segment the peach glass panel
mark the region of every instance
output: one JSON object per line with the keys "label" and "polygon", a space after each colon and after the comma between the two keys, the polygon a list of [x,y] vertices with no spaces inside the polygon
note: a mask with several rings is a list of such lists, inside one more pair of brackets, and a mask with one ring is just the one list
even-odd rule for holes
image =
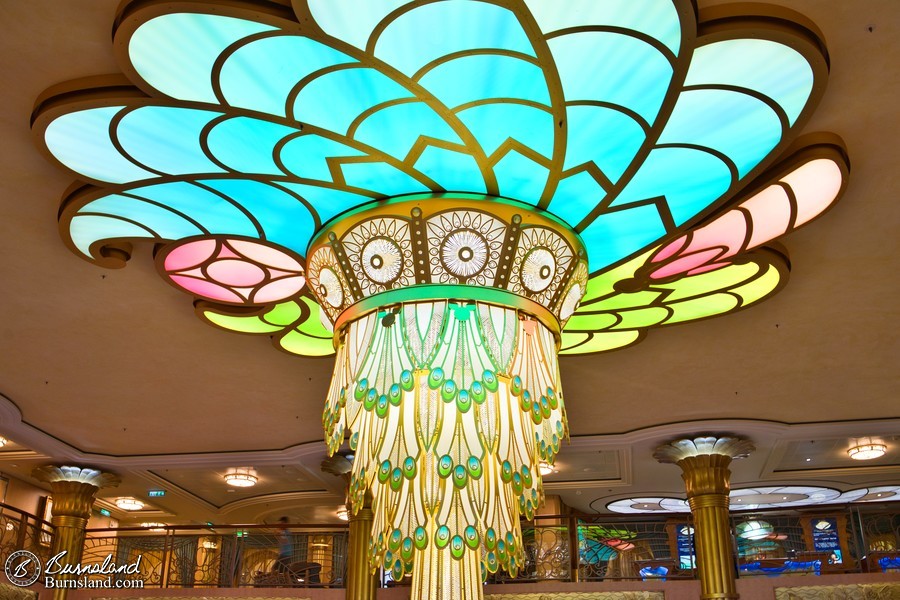
{"label": "peach glass panel", "polygon": [[203,239],[181,245],[173,250],[166,256],[165,263],[165,269],[168,271],[179,271],[196,266],[203,262],[212,256],[215,251],[217,242],[213,239]]}
{"label": "peach glass panel", "polygon": [[742,203],[741,207],[749,211],[752,216],[752,233],[748,248],[752,248],[775,238],[785,233],[791,218],[791,204],[785,191],[781,186],[771,185]]}
{"label": "peach glass panel", "polygon": [[797,217],[795,226],[799,226],[807,222],[825,210],[835,199],[841,187],[843,178],[840,168],[834,161],[827,159],[816,159],[807,163],[786,176],[781,180],[791,186],[797,201]]}

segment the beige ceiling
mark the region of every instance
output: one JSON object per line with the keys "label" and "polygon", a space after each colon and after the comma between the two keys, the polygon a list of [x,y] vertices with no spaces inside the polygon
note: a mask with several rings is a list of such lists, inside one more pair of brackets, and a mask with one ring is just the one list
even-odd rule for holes
{"label": "beige ceiling", "polygon": [[[142,494],[170,469],[183,469],[192,476],[165,480],[179,492],[167,496],[161,508],[190,521],[228,516],[254,519],[290,507],[336,506],[340,501],[340,481],[330,475],[314,475],[322,456],[320,414],[331,371],[331,359],[298,359],[274,350],[266,340],[222,332],[195,319],[190,298],[162,282],[153,270],[149,248],[139,248],[126,269],[106,272],[76,257],[61,243],[56,224],[58,202],[70,178],[42,158],[31,138],[28,121],[35,97],[48,86],[71,78],[119,71],[112,57],[110,31],[118,0],[0,0],[0,21],[6,25],[0,41],[0,247],[0,395],[0,433],[50,458],[0,455],[0,470],[27,479],[30,465],[64,461],[98,464],[124,473],[126,494]],[[656,331],[637,347],[605,355],[566,358],[561,361],[573,442],[560,456],[560,465],[570,464],[569,481],[586,480],[590,468],[598,473],[595,486],[556,486],[568,502],[585,510],[628,495],[680,492],[677,468],[652,461],[652,448],[675,435],[712,430],[736,431],[753,437],[760,449],[734,475],[743,486],[768,480],[819,482],[841,488],[900,481],[900,463],[896,450],[873,467],[850,464],[841,454],[849,437],[869,434],[900,435],[898,308],[900,197],[897,99],[900,95],[900,1],[779,0],[813,20],[823,32],[831,57],[831,76],[824,99],[806,131],[833,131],[845,139],[851,159],[851,181],[844,199],[820,221],[784,239],[792,261],[791,282],[777,297],[737,315]],[[209,475],[243,463],[272,469],[276,480],[281,464],[301,469],[318,483],[288,475],[229,514],[227,493]],[[830,465],[814,473],[795,468],[797,444],[808,444],[816,435],[831,438],[829,449],[816,454]],[[617,453],[619,464],[596,460],[600,451]],[[784,427],[761,421],[790,424],[823,423],[806,427]],[[565,468],[549,480],[566,481]]]}

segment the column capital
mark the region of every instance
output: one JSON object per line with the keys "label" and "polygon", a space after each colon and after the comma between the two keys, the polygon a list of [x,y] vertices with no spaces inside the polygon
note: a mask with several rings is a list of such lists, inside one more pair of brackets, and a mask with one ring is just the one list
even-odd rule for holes
{"label": "column capital", "polygon": [[653,455],[659,462],[679,464],[685,459],[704,455],[722,455],[732,459],[746,457],[756,449],[751,440],[736,435],[726,434],[712,434],[690,438],[683,438],[674,440],[657,447]]}
{"label": "column capital", "polygon": [[49,465],[35,468],[32,472],[32,476],[38,480],[50,484],[53,495],[53,522],[56,526],[67,524],[72,518],[86,521],[89,517],[96,493],[100,488],[117,486],[121,480],[119,476],[91,468],[86,468],[74,466],[58,466]]}
{"label": "column capital", "polygon": [[117,475],[91,468],[74,466],[64,466],[46,465],[33,469],[32,476],[38,480],[52,485],[58,482],[76,482],[91,485],[97,488],[116,487],[121,482],[121,478]]}

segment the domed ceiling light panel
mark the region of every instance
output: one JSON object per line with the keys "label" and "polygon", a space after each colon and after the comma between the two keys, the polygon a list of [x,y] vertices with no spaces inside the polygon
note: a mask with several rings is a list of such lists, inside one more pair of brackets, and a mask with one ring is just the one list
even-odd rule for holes
{"label": "domed ceiling light panel", "polygon": [[271,337],[279,349],[302,356],[338,355],[323,417],[329,449],[334,453],[348,434],[354,452],[351,498],[354,509],[367,490],[374,492],[375,532],[370,558],[400,577],[412,570],[416,598],[479,598],[482,578],[500,568],[516,573],[523,560],[519,516],[530,517],[543,498],[539,461],[551,463],[567,430],[556,355],[609,351],[639,342],[648,330],[741,310],[772,295],[785,284],[790,266],[783,248],[766,245],[827,211],[845,188],[849,166],[840,140],[830,134],[799,135],[824,91],[829,61],[819,34],[802,16],[780,8],[768,15],[741,15],[727,5],[696,14],[690,0],[463,1],[295,0],[290,9],[283,2],[142,0],[122,3],[116,19],[114,48],[124,73],[51,87],[38,101],[32,127],[43,150],[80,180],[65,195],[59,215],[62,238],[75,254],[106,267],[122,267],[136,241],[157,244],[156,265],[163,279],[194,296],[197,315],[219,328]]}

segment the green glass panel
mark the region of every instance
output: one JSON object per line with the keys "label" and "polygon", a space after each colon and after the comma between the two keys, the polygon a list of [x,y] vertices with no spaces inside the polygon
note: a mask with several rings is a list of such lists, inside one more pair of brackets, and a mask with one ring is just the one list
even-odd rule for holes
{"label": "green glass panel", "polygon": [[617,110],[603,106],[567,106],[567,142],[564,168],[569,169],[587,162],[594,162],[607,178],[614,183],[619,179],[632,161],[645,140],[644,131],[640,124],[631,117]]}
{"label": "green glass panel", "polygon": [[743,298],[742,307],[751,304],[763,298],[774,290],[782,279],[779,270],[773,266],[769,266],[766,272],[760,277],[748,283],[730,290],[731,292]]}
{"label": "green glass panel", "polygon": [[89,248],[95,241],[123,238],[150,238],[154,236],[145,229],[135,224],[112,217],[96,215],[78,215],[73,218],[69,225],[69,234],[75,247],[86,256],[90,256]]}
{"label": "green glass panel", "polygon": [[584,299],[580,305],[584,306],[595,299],[615,292],[614,285],[619,281],[631,278],[639,267],[645,263],[654,250],[650,250],[613,269],[597,274],[589,278]]}
{"label": "green glass panel", "polygon": [[346,163],[340,166],[347,185],[369,190],[386,197],[391,196],[428,191],[428,188],[406,173],[386,163],[380,162],[360,162],[356,163]]}
{"label": "green glass panel", "polygon": [[236,203],[255,218],[262,230],[265,239],[290,249],[302,256],[305,254],[309,240],[315,230],[315,223],[309,211],[297,198],[278,188],[261,182],[243,179],[218,179],[199,182],[218,191]]}
{"label": "green glass panel", "polygon": [[807,60],[794,49],[773,41],[760,39],[732,39],[705,45],[695,50],[686,80],[686,86],[713,84],[730,85],[748,88],[759,92],[775,100],[785,111],[791,124],[795,122],[807,102],[813,86],[813,72]]}
{"label": "green glass panel", "polygon": [[281,326],[267,324],[255,316],[250,317],[244,316],[239,317],[235,316],[224,315],[210,311],[203,311],[204,317],[217,326],[233,331],[244,333],[257,334],[275,333],[282,330]]}
{"label": "green glass panel", "polygon": [[463,144],[455,132],[430,106],[422,102],[405,102],[405,103],[383,108],[368,117],[361,123],[354,136],[358,140],[401,160],[405,158],[415,143],[423,136],[458,144]]}
{"label": "green glass panel", "polygon": [[631,293],[618,293],[602,301],[594,303],[589,305],[589,310],[594,311],[607,311],[634,308],[647,306],[658,300],[661,294],[655,291],[645,290]]}
{"label": "green glass panel", "polygon": [[569,319],[566,325],[566,329],[572,331],[582,330],[587,331],[597,331],[609,328],[616,324],[618,320],[615,314],[606,313],[590,314],[581,314],[577,313]]}
{"label": "green glass panel", "polygon": [[573,227],[579,223],[606,197],[606,192],[592,175],[585,171],[581,171],[561,180],[548,207],[549,211]]}
{"label": "green glass panel", "polygon": [[423,152],[415,164],[416,169],[433,179],[447,191],[463,191],[485,193],[486,190],[482,174],[475,160],[471,155],[444,149],[429,145]]}
{"label": "green glass panel", "polygon": [[326,181],[331,181],[332,178],[327,159],[334,157],[362,156],[364,153],[351,147],[331,139],[312,134],[304,134],[288,141],[282,148],[279,158],[286,169],[292,173],[304,178]]}
{"label": "green glass panel", "polygon": [[132,181],[155,177],[157,175],[139,167],[123,156],[113,144],[109,135],[110,122],[123,107],[115,106],[90,109],[61,115],[49,124],[44,135],[44,141],[51,153],[68,168],[85,177],[112,183],[126,183]]}
{"label": "green glass panel", "polygon": [[118,124],[115,134],[125,152],[138,162],[150,168],[168,174],[219,173],[224,171],[207,157],[200,145],[202,131],[212,119],[219,117],[222,113],[175,107],[149,106],[137,109],[125,115]]}
{"label": "green glass panel", "polygon": [[332,344],[333,334],[322,325],[320,317],[320,307],[313,301],[305,297],[301,297],[300,301],[304,303],[309,310],[309,317],[295,329],[299,332],[309,336],[317,337],[327,340],[329,344]]}
{"label": "green glass panel", "polygon": [[175,98],[215,103],[217,100],[211,84],[211,74],[214,63],[228,46],[241,38],[261,32],[276,29],[271,26],[230,17],[185,12],[162,15],[142,24],[130,39],[128,48],[129,58],[140,76],[157,90]]}
{"label": "green glass panel", "polygon": [[510,103],[497,103],[493,102],[472,107],[458,113],[459,118],[473,134],[487,156],[493,154],[499,146],[510,138],[519,141],[525,146],[548,158],[552,155],[555,129],[553,118],[549,112],[526,105]]}
{"label": "green glass panel", "polygon": [[365,48],[372,31],[378,23],[394,10],[411,2],[413,0],[345,0],[338,2],[331,0],[308,0],[309,9],[317,24],[327,33],[359,48]]}
{"label": "green glass panel", "polygon": [[612,350],[624,347],[632,344],[639,340],[640,334],[638,331],[623,331],[619,332],[603,332],[595,333],[590,340],[570,350],[562,350],[559,354],[585,354]]}
{"label": "green glass panel", "polygon": [[129,190],[129,194],[150,200],[171,208],[194,220],[210,233],[219,234],[241,235],[251,237],[258,237],[258,231],[247,215],[232,203],[210,191],[188,182],[172,182],[142,187]]}
{"label": "green glass panel", "polygon": [[560,4],[543,0],[524,0],[526,4],[534,16],[543,32],[548,33],[567,28],[586,26],[606,26],[629,29],[641,32],[660,41],[677,54],[680,46],[681,34],[679,17],[672,0],[567,0],[563,9]]}
{"label": "green glass panel", "polygon": [[470,102],[490,98],[514,98],[528,100],[543,104],[549,104],[549,96],[542,69],[533,64],[514,57],[499,55],[472,55],[461,57],[440,65],[423,76],[419,83],[446,105],[451,108]]}
{"label": "green glass panel", "polygon": [[673,312],[673,316],[664,323],[670,324],[699,319],[724,313],[734,309],[738,306],[738,299],[730,294],[721,293],[670,304],[668,306]]}
{"label": "green glass panel", "polygon": [[515,14],[504,8],[487,3],[454,0],[426,5],[405,13],[390,23],[379,37],[375,49],[375,55],[405,74],[410,76],[427,64],[443,56],[460,51],[487,48],[498,48],[533,55],[533,49]]}
{"label": "green glass panel", "polygon": [[335,353],[331,339],[326,340],[307,336],[294,331],[291,331],[278,340],[279,345],[285,350],[291,353],[304,356],[328,356]]}
{"label": "green glass panel", "polygon": [[[652,151],[628,185],[613,203],[613,207],[662,196],[668,206],[676,225],[680,225],[700,213],[727,191],[732,183],[731,173],[725,163],[715,156],[701,150],[689,148],[658,148]],[[592,262],[591,268],[597,268]]]}
{"label": "green glass panel", "polygon": [[549,175],[548,169],[536,163],[530,159],[515,151],[511,151],[493,167],[498,183],[501,196],[520,200],[530,204],[538,204]]}
{"label": "green glass panel", "polygon": [[352,67],[324,74],[305,85],[298,94],[293,107],[293,115],[296,120],[318,126],[337,133],[345,134],[353,121],[364,111],[382,103],[401,98],[412,97],[412,93],[395,81],[375,69],[360,67]]}
{"label": "green glass panel", "polygon": [[666,319],[671,313],[665,308],[661,307],[649,307],[642,309],[625,311],[618,313],[622,321],[612,328],[615,330],[645,328],[659,323]]}
{"label": "green glass panel", "polygon": [[628,108],[636,112],[649,123],[654,121],[668,89],[673,72],[672,65],[657,49],[645,42],[623,34],[607,32],[581,32],[550,39],[548,42],[558,69],[566,101],[590,100],[607,102]]}
{"label": "green glass panel", "polygon": [[673,302],[696,296],[706,295],[716,291],[724,290],[754,277],[759,271],[759,267],[753,262],[742,265],[734,265],[706,273],[683,278],[670,284],[655,285],[655,287],[673,290],[671,294],[666,298],[666,302]]}
{"label": "green glass panel", "polygon": [[564,330],[561,335],[561,350],[564,351],[579,345],[590,339],[591,335],[592,334],[579,332],[569,332]]}
{"label": "green glass panel", "polygon": [[154,232],[157,237],[172,240],[206,233],[184,217],[164,207],[141,200],[119,195],[109,195],[90,202],[79,210],[80,213],[90,213],[101,214],[116,217],[123,217],[136,222]]}
{"label": "green glass panel", "polygon": [[236,117],[219,123],[207,134],[207,143],[210,151],[216,159],[233,171],[244,173],[280,175],[284,174],[274,161],[274,148],[284,138],[299,131],[294,128],[247,117]]}
{"label": "green glass panel", "polygon": [[357,62],[354,58],[321,43],[305,37],[280,35],[254,41],[238,49],[226,59],[219,74],[219,85],[226,102],[231,105],[281,116],[285,116],[288,96],[297,82],[320,69],[335,65]]}
{"label": "green glass panel", "polygon": [[347,210],[371,201],[368,197],[337,189],[325,187],[295,183],[284,182],[279,184],[283,187],[294,192],[309,202],[316,210],[322,223]]}
{"label": "green glass panel", "polygon": [[736,166],[741,178],[764,158],[780,142],[783,132],[777,114],[762,101],[742,93],[729,90],[709,90],[699,89],[682,92],[659,140],[659,144],[689,144],[707,147],[725,154]]}
{"label": "green glass panel", "polygon": [[600,215],[580,234],[588,251],[589,264],[592,271],[603,269],[634,252],[646,247],[660,239],[666,232],[658,211],[655,206],[645,205]]}
{"label": "green glass panel", "polygon": [[293,323],[302,316],[302,311],[296,302],[284,302],[277,305],[264,315],[266,321],[274,325],[285,327]]}

